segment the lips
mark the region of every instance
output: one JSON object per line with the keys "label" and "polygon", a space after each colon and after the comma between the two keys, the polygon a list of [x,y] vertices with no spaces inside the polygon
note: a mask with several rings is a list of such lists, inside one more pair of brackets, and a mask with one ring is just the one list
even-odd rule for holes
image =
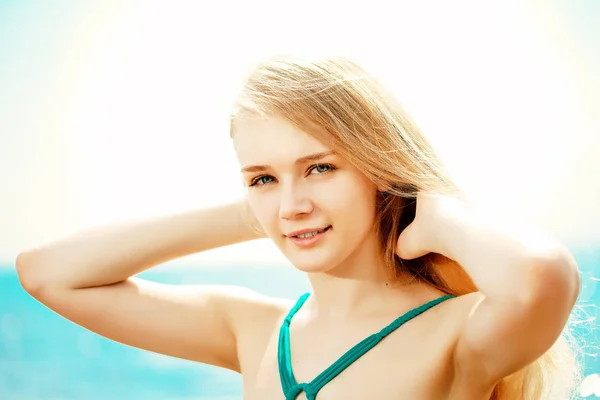
{"label": "lips", "polygon": [[320,233],[322,233],[330,229],[331,225],[323,228],[313,228],[305,229],[291,232],[285,236],[289,238],[298,238],[302,239],[305,238],[309,238],[316,235]]}
{"label": "lips", "polygon": [[319,244],[326,237],[328,232],[331,230],[331,226],[328,226],[324,228],[312,228],[299,231],[292,232],[285,237],[299,249],[303,249],[305,250],[313,248]]}

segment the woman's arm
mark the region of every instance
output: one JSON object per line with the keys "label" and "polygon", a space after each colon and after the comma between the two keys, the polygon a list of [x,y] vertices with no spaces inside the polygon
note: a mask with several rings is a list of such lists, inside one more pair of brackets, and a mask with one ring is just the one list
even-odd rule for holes
{"label": "woman's arm", "polygon": [[244,221],[242,202],[198,210],[151,219],[123,223],[92,229],[21,253],[17,260],[17,271],[22,285],[32,296],[67,319],[110,339],[147,350],[238,370],[236,336],[251,319],[261,318],[261,313],[269,312],[265,298],[243,288],[197,285],[165,285],[130,277],[135,274],[169,260],[206,250],[258,238],[258,234]]}
{"label": "woman's arm", "polygon": [[20,279],[25,288],[35,292],[42,288],[57,287],[76,289],[113,284],[124,280],[145,270],[170,260],[211,249],[255,239],[260,237],[243,218],[244,203],[238,202],[211,208],[193,210],[177,214],[134,221],[129,221],[91,229],[23,252],[17,257],[17,267]]}
{"label": "woman's arm", "polygon": [[471,277],[483,296],[470,313],[457,344],[455,355],[456,367],[483,374],[492,383],[518,370],[536,359],[549,349],[563,330],[579,293],[579,272],[574,258],[566,248],[547,234],[524,225],[491,219],[467,208],[458,207],[450,211],[439,213],[435,229],[437,251],[459,263]]}

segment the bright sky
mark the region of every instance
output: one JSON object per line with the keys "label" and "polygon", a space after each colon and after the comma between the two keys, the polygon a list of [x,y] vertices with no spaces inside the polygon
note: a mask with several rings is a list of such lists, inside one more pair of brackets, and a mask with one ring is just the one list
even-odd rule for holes
{"label": "bright sky", "polygon": [[[583,247],[600,243],[600,58],[599,2],[594,0],[570,2],[464,1],[365,3],[307,1],[299,2],[262,1],[176,2],[146,1],[58,2],[28,1],[2,1],[0,7],[0,261],[11,264],[21,249],[90,226],[131,218],[155,215],[227,201],[242,195],[238,167],[228,135],[228,108],[251,62],[275,52],[333,51],[357,58],[392,87],[439,150],[458,180],[476,199],[501,213],[515,213],[553,231],[572,246]],[[284,259],[268,241],[261,241],[189,257],[185,261],[217,263],[242,261],[251,266]]]}

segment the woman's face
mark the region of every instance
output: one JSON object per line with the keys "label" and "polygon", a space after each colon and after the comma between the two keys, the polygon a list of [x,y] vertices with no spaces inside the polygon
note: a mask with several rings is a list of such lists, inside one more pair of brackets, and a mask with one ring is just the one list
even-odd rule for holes
{"label": "woman's face", "polygon": [[376,187],[357,169],[312,136],[300,130],[282,118],[273,116],[264,119],[245,117],[235,121],[233,141],[247,190],[247,200],[257,220],[265,232],[297,269],[307,272],[325,272],[352,258],[365,242],[375,243]]}

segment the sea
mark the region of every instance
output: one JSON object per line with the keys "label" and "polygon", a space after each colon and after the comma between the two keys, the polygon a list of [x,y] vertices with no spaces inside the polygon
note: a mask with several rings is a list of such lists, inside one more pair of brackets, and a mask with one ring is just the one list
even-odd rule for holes
{"label": "sea", "polygon": [[[242,381],[239,375],[228,370],[174,358],[130,347],[101,337],[63,318],[38,302],[25,292],[20,285],[13,265],[0,266],[0,400],[242,400]],[[211,283],[244,285],[265,294],[294,299],[309,290],[308,281],[299,272],[288,266],[251,267],[233,266],[170,268],[164,266],[144,272],[140,277],[164,283]],[[575,257],[582,272],[582,289],[570,323],[578,342],[582,356],[584,375],[600,374],[600,362],[597,346],[600,342],[600,331],[596,328],[600,301],[600,248],[576,252]],[[596,395],[587,390],[585,399],[600,399],[600,384]]]}

